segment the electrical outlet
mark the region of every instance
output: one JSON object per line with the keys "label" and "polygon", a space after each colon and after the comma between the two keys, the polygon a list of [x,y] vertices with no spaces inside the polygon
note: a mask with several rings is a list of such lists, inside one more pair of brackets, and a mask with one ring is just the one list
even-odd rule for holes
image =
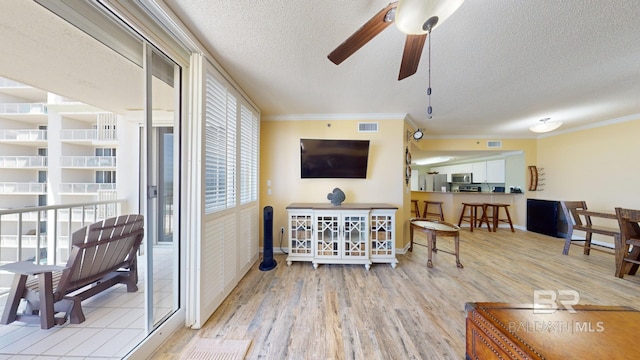
{"label": "electrical outlet", "polygon": [[281,227],[281,231],[280,229],[281,234],[284,234],[284,227]]}

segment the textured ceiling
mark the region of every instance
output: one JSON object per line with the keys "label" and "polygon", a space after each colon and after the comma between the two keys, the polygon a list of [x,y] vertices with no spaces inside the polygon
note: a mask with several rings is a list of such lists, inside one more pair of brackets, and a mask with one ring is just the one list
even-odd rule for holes
{"label": "textured ceiling", "polygon": [[371,17],[388,4],[388,0],[293,1],[289,0],[256,1],[252,0],[165,0],[259,107],[263,118],[288,118],[320,114],[331,116],[362,114],[408,114],[417,126],[424,128],[427,136],[438,137],[455,136],[492,138],[533,137],[527,128],[546,117],[565,122],[560,131],[628,117],[640,112],[640,0],[575,0],[553,1],[525,0],[467,0],[452,16],[433,31],[431,44],[433,120],[426,119],[427,55],[426,45],[417,74],[402,81],[397,80],[405,36],[392,25],[339,66],[329,62],[327,55]]}

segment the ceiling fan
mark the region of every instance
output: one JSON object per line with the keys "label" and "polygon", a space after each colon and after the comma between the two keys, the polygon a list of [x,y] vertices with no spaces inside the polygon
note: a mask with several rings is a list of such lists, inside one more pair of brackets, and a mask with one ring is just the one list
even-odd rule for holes
{"label": "ceiling fan", "polygon": [[431,31],[457,10],[464,0],[400,0],[391,3],[380,11],[328,55],[329,60],[338,65],[349,57],[394,22],[400,31],[407,34],[398,80],[401,80],[414,74],[417,70],[426,38]]}

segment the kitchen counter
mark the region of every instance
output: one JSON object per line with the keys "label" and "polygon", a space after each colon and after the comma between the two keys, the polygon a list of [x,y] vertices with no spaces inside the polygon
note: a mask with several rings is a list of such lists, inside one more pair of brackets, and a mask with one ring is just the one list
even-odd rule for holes
{"label": "kitchen counter", "polygon": [[526,229],[526,199],[523,193],[503,193],[481,192],[446,192],[434,191],[430,192],[424,191],[411,191],[411,200],[418,200],[421,213],[424,208],[424,201],[441,201],[443,204],[443,210],[445,221],[456,224],[458,223],[462,209],[462,202],[489,203],[501,203],[510,205],[509,210],[514,227],[522,229]]}

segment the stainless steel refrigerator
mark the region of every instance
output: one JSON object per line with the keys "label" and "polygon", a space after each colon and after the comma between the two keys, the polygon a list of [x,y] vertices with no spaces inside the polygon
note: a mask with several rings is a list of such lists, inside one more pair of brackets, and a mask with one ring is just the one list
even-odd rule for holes
{"label": "stainless steel refrigerator", "polygon": [[425,191],[438,191],[436,192],[442,191],[443,186],[446,191],[450,191],[450,185],[447,181],[447,174],[425,174],[420,176],[420,181],[419,186]]}

